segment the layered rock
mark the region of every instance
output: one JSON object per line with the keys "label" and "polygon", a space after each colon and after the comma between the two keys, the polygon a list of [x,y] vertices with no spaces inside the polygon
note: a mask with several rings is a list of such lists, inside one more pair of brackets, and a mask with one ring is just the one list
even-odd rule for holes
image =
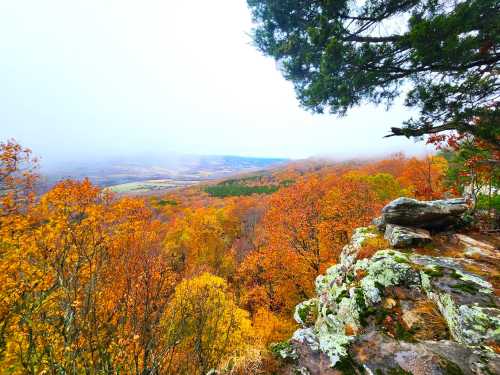
{"label": "layered rock", "polygon": [[414,246],[423,246],[433,241],[428,230],[423,229],[404,227],[391,224],[387,224],[385,231],[385,237],[389,242],[392,247],[399,248],[406,248]]}
{"label": "layered rock", "polygon": [[[344,247],[339,262],[316,279],[316,297],[297,305],[294,317],[301,326],[278,354],[289,361],[285,373],[318,374],[500,374],[500,356],[495,352],[500,345],[500,301],[489,281],[469,270],[473,260],[464,257],[452,258],[416,254],[411,247],[428,243],[431,239],[429,232],[389,224],[385,230],[393,248],[381,249],[368,259],[357,258],[365,243],[384,236],[376,227],[359,228],[355,231],[350,243]],[[449,209],[449,215],[455,218],[462,209]],[[431,216],[438,222],[447,222],[444,217]],[[425,206],[442,206],[442,201],[436,204],[425,202]]]}
{"label": "layered rock", "polygon": [[420,201],[410,198],[402,197],[393,201],[383,208],[382,213],[381,220],[383,224],[390,224],[435,230],[436,229],[442,229],[454,225],[458,223],[462,214],[469,208],[463,199],[456,199],[429,201]]}

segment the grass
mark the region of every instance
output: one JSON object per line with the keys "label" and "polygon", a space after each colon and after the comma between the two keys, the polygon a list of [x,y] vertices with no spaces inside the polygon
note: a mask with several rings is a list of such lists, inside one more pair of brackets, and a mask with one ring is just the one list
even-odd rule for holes
{"label": "grass", "polygon": [[105,188],[115,193],[123,194],[134,193],[146,193],[171,189],[176,188],[184,187],[192,185],[198,182],[193,181],[184,181],[168,179],[163,180],[150,180],[134,182],[126,183],[112,186]]}
{"label": "grass", "polygon": [[428,300],[421,300],[416,303],[413,312],[422,318],[425,323],[425,326],[418,329],[414,335],[415,339],[422,340],[426,340],[430,339],[432,340],[448,338],[449,334],[446,322],[434,303]]}

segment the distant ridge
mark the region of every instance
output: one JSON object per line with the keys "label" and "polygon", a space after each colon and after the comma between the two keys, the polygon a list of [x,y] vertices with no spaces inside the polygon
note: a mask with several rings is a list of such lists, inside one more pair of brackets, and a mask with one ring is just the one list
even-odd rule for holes
{"label": "distant ridge", "polygon": [[289,159],[282,158],[250,157],[227,155],[186,155],[176,156],[148,156],[115,158],[106,160],[71,162],[50,167],[41,171],[47,188],[53,185],[58,181],[69,178],[74,179],[88,178],[95,184],[102,187],[106,187],[148,180],[202,181],[220,178],[243,172],[250,172],[287,163]]}

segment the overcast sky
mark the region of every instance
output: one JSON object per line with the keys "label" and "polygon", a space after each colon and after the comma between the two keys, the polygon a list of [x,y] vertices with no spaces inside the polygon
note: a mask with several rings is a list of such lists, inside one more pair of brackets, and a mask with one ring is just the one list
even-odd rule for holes
{"label": "overcast sky", "polygon": [[343,119],[330,115],[312,115],[299,107],[291,84],[283,79],[272,59],[263,56],[252,46],[249,35],[251,20],[245,0],[186,1],[170,0],[43,0],[0,0],[0,140],[14,137],[48,161],[80,158],[166,152],[193,154],[221,154],[302,158],[316,155],[357,156],[404,151],[408,153],[421,153],[425,145],[401,138],[382,139],[391,125],[397,125],[409,115],[402,106],[395,106],[387,113],[383,107],[365,106],[352,111]]}

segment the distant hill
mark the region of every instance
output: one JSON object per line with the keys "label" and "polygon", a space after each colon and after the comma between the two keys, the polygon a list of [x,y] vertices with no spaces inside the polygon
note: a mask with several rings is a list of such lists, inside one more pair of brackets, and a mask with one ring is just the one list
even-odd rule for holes
{"label": "distant hill", "polygon": [[44,185],[48,188],[58,181],[66,178],[81,179],[88,177],[94,184],[104,187],[155,180],[170,180],[175,188],[176,181],[183,185],[221,178],[243,172],[250,172],[287,163],[289,159],[275,158],[266,158],[231,156],[178,156],[160,157],[117,158],[109,160],[101,160],[97,162],[70,162],[53,166],[42,170]]}

